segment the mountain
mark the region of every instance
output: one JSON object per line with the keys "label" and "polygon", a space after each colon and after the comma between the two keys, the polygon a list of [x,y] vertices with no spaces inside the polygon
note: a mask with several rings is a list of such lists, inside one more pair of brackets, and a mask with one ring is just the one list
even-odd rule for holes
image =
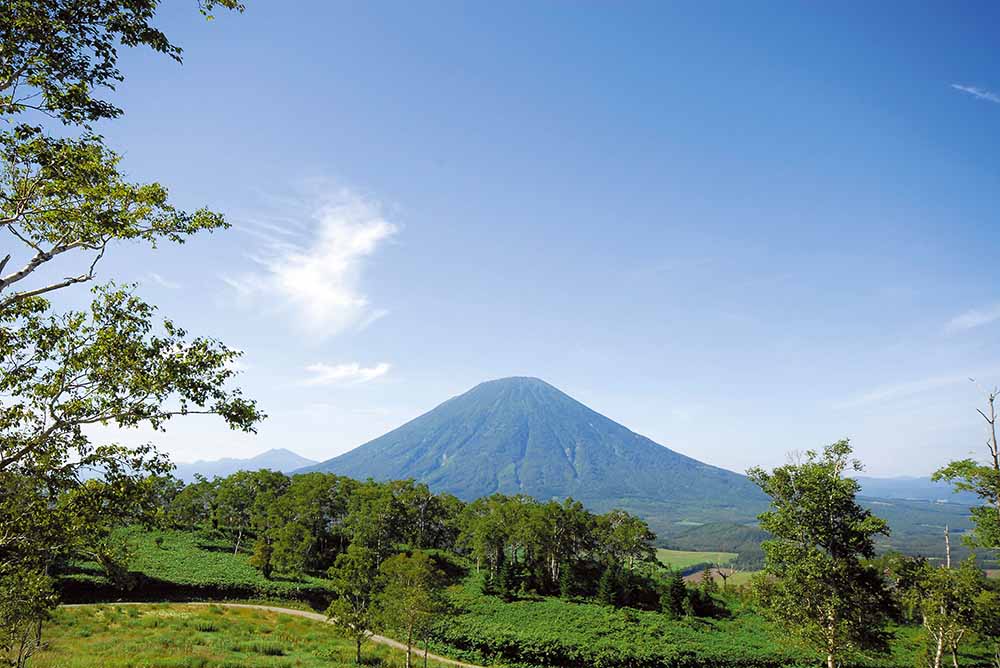
{"label": "mountain", "polygon": [[[411,478],[427,483],[435,492],[449,492],[467,501],[498,492],[509,494],[523,493],[539,499],[575,497],[597,513],[619,507],[646,519],[663,544],[683,549],[723,549],[737,551],[744,557],[760,559],[759,543],[763,535],[756,526],[756,516],[768,506],[766,496],[744,476],[685,456],[640,435],[594,411],[550,385],[536,378],[509,378],[485,382],[384,435],[335,458],[303,469],[326,471],[359,479],[393,480]],[[879,547],[932,556],[943,552],[942,530],[947,524],[956,538],[969,529],[968,505],[931,486],[930,498],[913,493],[925,488],[924,482],[862,478],[865,496],[860,502],[890,523],[893,535],[883,540]]]}
{"label": "mountain", "polygon": [[968,492],[954,492],[950,484],[946,482],[934,482],[928,477],[899,477],[887,478],[857,477],[862,488],[861,495],[871,497],[890,499],[900,499],[934,501],[967,504],[976,504],[978,498],[975,494]]}
{"label": "mountain", "polygon": [[190,463],[178,463],[172,475],[188,483],[194,479],[195,474],[200,474],[210,479],[215,476],[220,476],[224,477],[241,470],[254,471],[264,469],[269,469],[288,473],[316,463],[289,450],[283,449],[272,449],[248,459],[224,458],[216,460],[201,460]]}
{"label": "mountain", "polygon": [[427,483],[434,491],[448,492],[467,500],[495,493],[513,494],[522,493],[541,499],[571,496],[598,510],[619,507],[633,510],[645,517],[656,517],[659,530],[676,521],[727,519],[749,520],[766,505],[762,493],[744,476],[689,458],[636,433],[598,413],[539,379],[518,377],[485,382],[384,435],[342,455],[309,468],[364,479],[385,480],[411,478]]}

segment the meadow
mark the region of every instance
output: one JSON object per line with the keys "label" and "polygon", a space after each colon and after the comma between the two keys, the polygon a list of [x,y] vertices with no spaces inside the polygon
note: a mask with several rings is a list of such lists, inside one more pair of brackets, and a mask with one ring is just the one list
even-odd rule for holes
{"label": "meadow", "polygon": [[[721,618],[671,618],[659,612],[612,607],[584,601],[569,601],[548,597],[507,602],[480,594],[472,576],[460,587],[451,588],[450,596],[456,612],[437,625],[437,643],[431,646],[440,653],[484,664],[531,667],[552,666],[592,666],[604,668],[720,667],[733,668],[786,668],[818,664],[816,655],[789,643],[788,634],[731,595],[726,597],[731,613]],[[892,626],[893,638],[891,655],[855,659],[850,665],[874,668],[912,668],[920,664],[924,645],[917,626]],[[989,646],[970,642],[963,647],[960,664],[964,668],[987,668],[992,666]]]}
{"label": "meadow", "polygon": [[[471,572],[446,592],[452,611],[437,624],[432,652],[485,665],[531,666],[668,667],[780,668],[815,664],[815,655],[789,644],[787,634],[741,601],[737,589],[751,574],[738,573],[729,580],[728,613],[720,618],[671,618],[659,612],[607,606],[587,600],[527,595],[510,602],[481,593],[481,577]],[[109,605],[96,608],[62,608],[46,632],[50,646],[35,665],[86,668],[93,666],[286,666],[350,665],[350,642],[314,622],[262,612],[209,607],[163,606],[139,607]],[[307,576],[299,580],[268,581],[249,565],[247,554],[237,554],[194,532],[131,530],[126,531],[132,556],[130,566],[141,579],[159,583],[158,595],[165,599],[188,599],[195,590],[220,599],[267,600],[307,608],[305,593],[330,595],[327,580]],[[893,626],[892,655],[859,660],[852,665],[875,668],[911,668],[919,663],[923,645],[918,627]],[[736,558],[734,553],[660,550],[658,556],[676,568]],[[985,644],[969,643],[963,647],[962,668],[989,668],[991,654]],[[63,580],[71,584],[82,576],[103,591],[112,591],[99,575],[76,573]],[[392,651],[369,644],[365,654],[392,665]],[[148,589],[117,594],[124,600],[150,595]]]}
{"label": "meadow", "polygon": [[674,569],[683,571],[699,565],[709,564],[722,566],[732,562],[739,556],[734,552],[708,551],[696,551],[676,550],[660,548],[656,552],[657,559],[662,563]]}
{"label": "meadow", "polygon": [[[333,629],[319,622],[267,611],[209,606],[166,604],[132,606],[112,605],[59,608],[43,630],[44,649],[34,656],[30,665],[34,668],[233,668],[331,668],[355,666],[353,642],[337,635]],[[403,652],[368,642],[364,654],[369,665],[395,668],[406,664]],[[433,661],[428,666],[441,667]]]}
{"label": "meadow", "polygon": [[331,596],[326,579],[307,575],[297,578],[289,578],[278,575],[269,580],[249,564],[249,555],[244,552],[234,554],[229,543],[194,532],[174,530],[146,530],[136,526],[117,530],[115,537],[125,539],[129,555],[128,566],[133,580],[124,591],[112,587],[95,562],[75,562],[61,580],[64,600],[71,602],[86,602],[96,600],[235,600],[258,599],[305,602],[316,608],[324,608]]}

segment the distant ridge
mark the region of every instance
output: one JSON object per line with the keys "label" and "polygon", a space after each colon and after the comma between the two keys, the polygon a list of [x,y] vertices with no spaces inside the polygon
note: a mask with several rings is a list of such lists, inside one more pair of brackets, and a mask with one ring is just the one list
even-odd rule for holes
{"label": "distant ridge", "polygon": [[585,406],[541,379],[526,377],[515,377],[485,382],[388,433],[349,452],[308,468],[364,479],[369,477],[379,480],[411,478],[427,483],[434,491],[448,492],[467,500],[495,493],[526,494],[539,499],[574,497],[595,508],[626,507],[647,515],[686,517],[693,510],[699,518],[750,519],[766,505],[762,493],[745,476],[684,456],[636,433]]}
{"label": "distant ridge", "polygon": [[972,505],[978,503],[978,497],[970,492],[956,492],[948,482],[934,482],[928,477],[900,477],[884,478],[866,477],[862,476],[857,478],[862,488],[861,495],[874,498],[917,500],[956,503]]}
{"label": "distant ridge", "polygon": [[258,455],[246,459],[232,458],[224,458],[216,460],[201,460],[190,463],[177,463],[173,476],[190,483],[196,474],[200,474],[210,479],[215,476],[225,477],[240,470],[247,470],[252,471],[264,469],[269,469],[289,473],[295,470],[314,464],[316,460],[311,460],[284,448],[268,450]]}

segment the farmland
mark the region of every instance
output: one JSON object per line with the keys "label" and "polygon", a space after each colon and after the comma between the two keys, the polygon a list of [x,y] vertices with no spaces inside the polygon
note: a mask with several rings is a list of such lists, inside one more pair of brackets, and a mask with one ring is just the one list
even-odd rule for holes
{"label": "farmland", "polygon": [[662,563],[675,569],[683,571],[701,564],[723,565],[731,563],[738,557],[737,553],[716,551],[689,551],[665,549],[661,548],[656,551],[657,559]]}

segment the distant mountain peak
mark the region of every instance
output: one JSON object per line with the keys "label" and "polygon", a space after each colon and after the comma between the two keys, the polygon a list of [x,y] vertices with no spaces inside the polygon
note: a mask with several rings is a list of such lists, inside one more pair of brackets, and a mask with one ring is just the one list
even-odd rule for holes
{"label": "distant mountain peak", "polygon": [[298,469],[315,464],[315,460],[305,458],[286,448],[273,448],[249,458],[222,458],[215,460],[200,460],[188,463],[177,463],[173,475],[182,480],[189,481],[193,480],[195,475],[199,474],[209,478],[216,476],[224,477],[241,470],[252,470],[269,469],[289,473]]}
{"label": "distant mountain peak", "polygon": [[597,508],[639,504],[670,505],[676,513],[686,506],[745,511],[760,506],[761,492],[742,475],[699,462],[656,443],[603,416],[541,379],[528,376],[516,376],[485,381],[392,431],[349,452],[310,468],[365,479],[369,477],[379,480],[413,478],[427,483],[433,489],[469,499],[496,493],[524,493],[540,499],[575,497]]}

